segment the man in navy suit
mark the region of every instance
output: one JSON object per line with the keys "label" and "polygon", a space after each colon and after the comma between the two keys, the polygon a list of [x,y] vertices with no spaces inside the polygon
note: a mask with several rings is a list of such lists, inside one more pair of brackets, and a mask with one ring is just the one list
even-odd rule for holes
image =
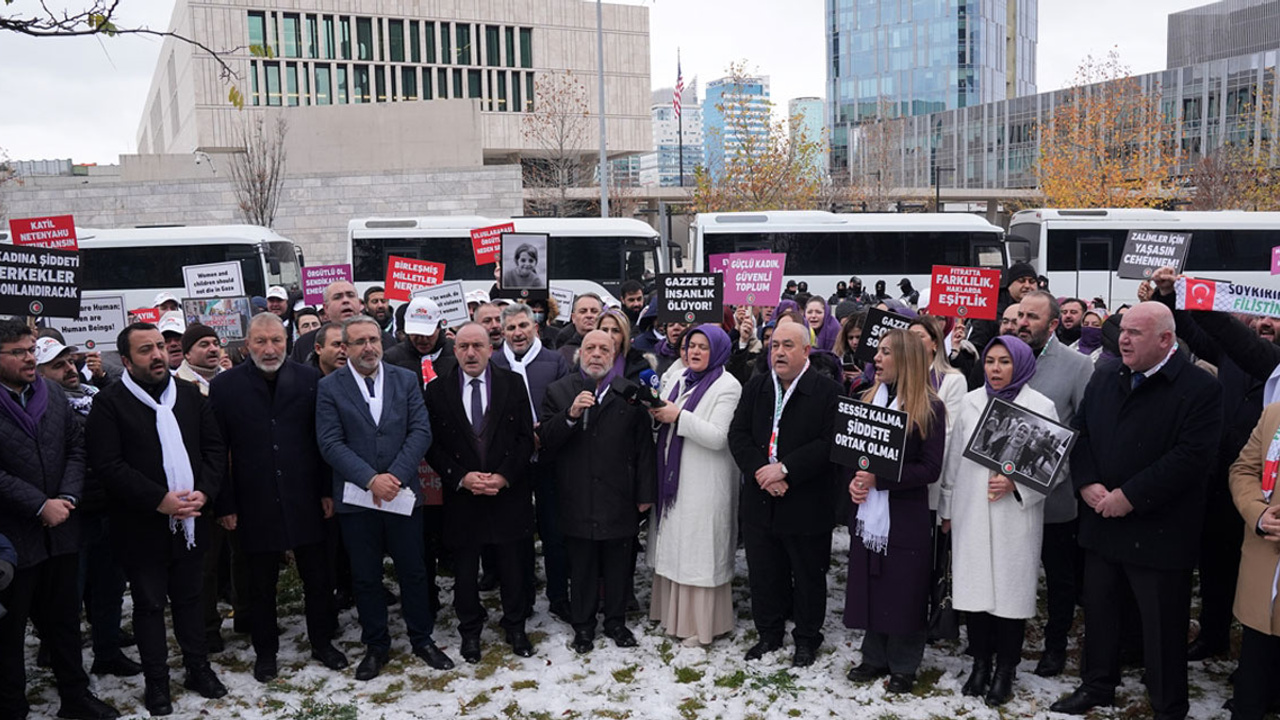
{"label": "man in navy suit", "polygon": [[[436,669],[451,669],[454,663],[431,640],[435,619],[429,604],[429,588],[424,553],[421,496],[417,468],[431,442],[430,424],[417,377],[410,371],[382,363],[381,331],[375,319],[360,314],[343,322],[343,340],[347,347],[348,366],[320,380],[317,402],[317,436],[323,458],[333,468],[333,496],[351,563],[354,593],[367,652],[357,669],[356,680],[369,680],[378,676],[389,657],[390,641],[382,582],[382,559],[385,552],[392,556],[401,590],[402,608],[414,653]],[[417,498],[411,513],[405,516],[383,508],[407,488]],[[349,485],[353,491],[368,492],[373,509],[345,503],[344,491]]]}

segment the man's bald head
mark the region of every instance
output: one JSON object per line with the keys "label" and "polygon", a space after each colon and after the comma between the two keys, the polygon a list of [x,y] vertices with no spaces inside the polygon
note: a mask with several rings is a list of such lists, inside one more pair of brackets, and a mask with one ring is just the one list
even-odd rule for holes
{"label": "man's bald head", "polygon": [[599,330],[591,330],[583,336],[579,353],[579,363],[586,375],[597,382],[607,375],[614,363],[615,345],[613,338],[606,332]]}
{"label": "man's bald head", "polygon": [[1119,343],[1120,354],[1125,365],[1135,372],[1146,372],[1164,360],[1174,345],[1176,325],[1171,311],[1164,304],[1149,300],[1132,307],[1122,316]]}

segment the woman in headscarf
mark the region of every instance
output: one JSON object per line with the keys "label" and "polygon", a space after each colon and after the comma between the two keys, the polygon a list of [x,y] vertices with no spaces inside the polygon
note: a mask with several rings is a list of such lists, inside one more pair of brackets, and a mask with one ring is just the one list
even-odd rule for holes
{"label": "woman in headscarf", "polygon": [[814,348],[831,352],[840,333],[840,325],[833,315],[824,299],[814,295],[806,303],[804,307],[804,317],[815,338]]}
{"label": "woman in headscarf", "polygon": [[731,353],[731,339],[718,325],[707,323],[686,332],[681,349],[687,365],[681,374],[665,375],[660,395],[668,403],[649,412],[660,425],[658,437],[659,498],[652,515],[656,533],[647,553],[654,570],[650,618],[660,623],[664,631],[691,646],[710,644],[713,638],[734,629],[731,582],[734,574],[739,473],[727,446],[727,431],[741,395],[741,384],[724,367]]}
{"label": "woman in headscarf", "polygon": [[874,358],[875,382],[862,397],[863,402],[907,413],[908,417],[900,477],[882,478],[862,470],[855,473],[848,488],[854,507],[848,519],[851,537],[844,625],[867,630],[861,647],[862,661],[847,674],[852,682],[868,682],[889,674],[888,692],[895,693],[911,692],[927,639],[926,616],[932,561],[931,519],[928,501],[928,485],[939,479],[945,447],[946,410],[929,381],[930,358],[919,338],[907,331],[894,329],[883,335]]}
{"label": "woman in headscarf", "polygon": [[[945,531],[951,534],[953,561],[953,608],[967,612],[973,668],[961,692],[968,696],[984,696],[987,704],[995,707],[1009,700],[1022,648],[1026,619],[1035,616],[1045,493],[1018,488],[1012,480],[963,456],[969,437],[975,433],[990,399],[995,397],[1056,420],[1055,403],[1026,385],[1036,372],[1036,357],[1028,345],[1012,335],[993,338],[984,350],[985,385],[965,395],[952,429],[954,442],[949,443],[939,509]],[[1017,421],[1010,435],[989,445],[994,459],[1009,458],[1020,468],[1031,451],[1029,425]]]}
{"label": "woman in headscarf", "polygon": [[1090,309],[1082,315],[1080,327],[1080,337],[1070,347],[1087,356],[1096,363],[1102,351],[1103,335],[1102,327],[1106,316],[1105,311]]}

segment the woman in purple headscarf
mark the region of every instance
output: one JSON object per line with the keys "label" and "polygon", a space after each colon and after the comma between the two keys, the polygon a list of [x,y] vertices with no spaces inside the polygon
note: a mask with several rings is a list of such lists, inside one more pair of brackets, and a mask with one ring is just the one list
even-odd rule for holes
{"label": "woman in purple headscarf", "polygon": [[660,622],[665,632],[682,639],[687,646],[708,645],[714,637],[732,631],[735,619],[731,587],[734,570],[739,473],[727,446],[727,432],[741,394],[741,384],[724,367],[731,354],[731,339],[718,324],[707,323],[694,328],[685,335],[682,351],[687,363],[683,373],[669,373],[664,377],[660,395],[668,403],[650,412],[661,425],[658,437],[659,499],[652,512],[657,531],[646,552],[654,572],[650,619]]}
{"label": "woman in purple headscarf", "polygon": [[[987,705],[998,706],[1011,698],[1013,681],[1021,654],[1026,619],[1034,616],[1043,527],[1043,493],[1018,487],[1011,479],[964,457],[964,449],[979,427],[990,398],[998,398],[1055,420],[1055,405],[1048,398],[1026,385],[1036,371],[1036,357],[1028,345],[1012,335],[993,338],[983,352],[984,386],[964,396],[948,443],[939,508],[944,533],[950,532],[953,556],[953,606],[967,613],[973,668],[961,692],[968,696],[985,696]],[[1012,422],[1006,437],[987,440],[992,455],[1022,458],[1036,453],[1027,422]]]}
{"label": "woman in purple headscarf", "polygon": [[840,325],[834,316],[823,298],[815,296],[807,301],[804,310],[804,317],[815,338],[815,348],[823,350],[832,351],[840,332]]}

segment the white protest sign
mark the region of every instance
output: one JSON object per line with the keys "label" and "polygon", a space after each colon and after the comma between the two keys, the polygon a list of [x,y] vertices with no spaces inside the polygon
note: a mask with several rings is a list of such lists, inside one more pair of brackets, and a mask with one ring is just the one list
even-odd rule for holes
{"label": "white protest sign", "polygon": [[191,298],[245,296],[240,263],[235,261],[227,262],[184,266],[183,271],[186,293],[184,297]]}
{"label": "white protest sign", "polygon": [[558,306],[558,313],[556,317],[547,319],[548,322],[558,322],[567,323],[571,317],[572,304],[576,295],[571,289],[552,285],[549,289],[550,296],[555,299]]}
{"label": "white protest sign", "polygon": [[414,292],[411,297],[427,297],[434,301],[442,312],[442,326],[451,328],[457,327],[467,322],[470,318],[461,281],[452,281],[423,288]]}
{"label": "white protest sign", "polygon": [[1175,282],[1176,308],[1182,310],[1202,310],[1265,316],[1280,316],[1280,290],[1199,279],[1188,277],[1181,277]]}
{"label": "white protest sign", "polygon": [[46,322],[47,326],[61,332],[67,346],[77,346],[86,351],[114,351],[117,334],[128,324],[126,307],[123,296],[112,296],[108,297],[82,297],[79,319],[49,318]]}

